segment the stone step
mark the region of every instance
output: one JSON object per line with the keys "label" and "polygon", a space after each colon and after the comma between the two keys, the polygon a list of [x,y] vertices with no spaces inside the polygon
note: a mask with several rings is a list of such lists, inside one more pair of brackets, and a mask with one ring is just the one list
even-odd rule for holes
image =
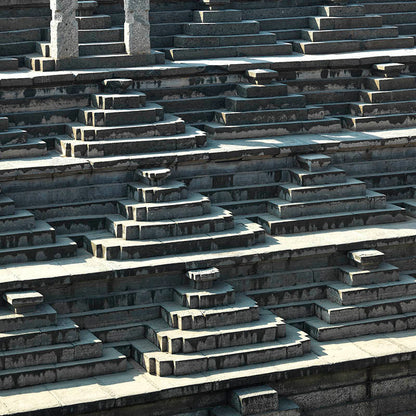
{"label": "stone step", "polygon": [[170,151],[194,148],[203,146],[206,142],[206,136],[204,132],[187,125],[184,133],[171,136],[163,136],[130,138],[110,140],[99,140],[82,142],[75,140],[60,140],[60,145],[61,151],[65,156],[80,157],[97,157],[121,155],[150,153],[155,152]]}
{"label": "stone step", "polygon": [[15,43],[33,41],[41,41],[41,28],[27,28],[29,29],[14,30],[4,31],[0,32],[0,43],[4,44],[5,43]]}
{"label": "stone step", "polygon": [[311,172],[307,170],[301,169],[289,169],[289,175],[291,182],[295,183],[301,186],[309,186],[329,184],[340,183],[345,183],[346,179],[345,171],[333,167],[329,167],[328,169],[315,172]]}
{"label": "stone step", "polygon": [[79,30],[98,29],[106,29],[110,28],[112,24],[111,20],[111,16],[107,15],[95,15],[91,16],[87,16],[77,17],[78,24]]}
{"label": "stone step", "polygon": [[152,186],[144,183],[132,183],[128,184],[127,194],[128,198],[133,199],[139,202],[155,203],[182,200],[188,198],[188,190],[184,183],[174,180],[167,180],[166,183]]}
{"label": "stone step", "polygon": [[216,281],[220,279],[220,271],[215,267],[209,267],[211,268],[198,269],[194,269],[186,271],[186,276],[189,280],[191,287],[198,290],[202,290],[211,289],[214,285]]}
{"label": "stone step", "polygon": [[416,125],[416,113],[400,113],[398,114],[386,114],[360,117],[354,116],[342,116],[342,122],[344,127],[355,131],[381,130],[402,127],[410,127]]}
{"label": "stone step", "polygon": [[327,290],[327,295],[328,299],[340,305],[347,306],[365,302],[369,302],[394,298],[402,296],[413,296],[416,292],[416,285],[414,277],[406,275],[400,275],[400,280],[397,281],[352,287],[344,283],[331,283]]}
{"label": "stone step", "polygon": [[352,4],[354,5],[344,4],[335,4],[337,5],[321,6],[318,7],[318,11],[320,15],[328,17],[344,17],[361,16],[365,15],[366,10],[364,5]]}
{"label": "stone step", "polygon": [[104,42],[82,43],[79,46],[79,56],[103,55],[107,54],[111,55],[116,54],[126,54],[125,46],[124,42]]}
{"label": "stone step", "polygon": [[100,327],[91,329],[91,332],[101,340],[106,343],[118,342],[135,341],[144,338],[145,328],[145,323],[137,322],[132,323],[118,325],[114,325],[105,327]]}
{"label": "stone step", "polygon": [[47,153],[47,147],[46,142],[40,139],[34,138],[36,139],[28,139],[25,143],[21,143],[9,145],[0,146],[0,159],[15,159],[37,157],[45,156]]}
{"label": "stone step", "polygon": [[347,255],[351,265],[358,268],[362,270],[372,270],[376,269],[380,266],[384,259],[384,253],[378,250],[374,249],[364,249],[360,250],[356,250],[350,251]]}
{"label": "stone step", "polygon": [[210,199],[211,202],[217,204],[226,202],[270,198],[275,198],[278,194],[279,184],[275,182],[270,182],[263,185],[247,185],[233,186],[224,188],[202,189],[201,192]]}
{"label": "stone step", "polygon": [[340,280],[346,284],[350,286],[359,286],[373,284],[390,282],[399,280],[399,269],[396,267],[387,263],[382,263],[380,266],[374,269],[359,269],[359,268],[347,265],[339,267],[340,273]]}
{"label": "stone step", "polygon": [[337,198],[326,200],[319,200],[294,203],[281,199],[277,199],[269,200],[267,206],[267,211],[271,214],[283,219],[295,218],[322,214],[323,210],[327,213],[336,213],[348,211],[352,212],[357,211],[364,211],[374,209],[382,209],[386,207],[386,199],[384,195],[371,191],[367,191],[365,196]]}
{"label": "stone step", "polygon": [[146,321],[160,318],[160,306],[157,304],[140,304],[136,305],[132,305],[111,307],[101,309],[82,311],[84,312],[74,312],[69,314],[61,315],[62,317],[72,319],[81,328],[85,328],[89,329],[134,323]]}
{"label": "stone step", "polygon": [[123,28],[112,27],[107,29],[99,29],[101,30],[91,29],[79,30],[78,35],[79,33],[79,40],[80,44],[89,43],[96,43],[115,42],[119,42],[123,40],[123,35],[124,31]]}
{"label": "stone step", "polygon": [[42,57],[35,54],[26,55],[25,60],[25,65],[32,70],[45,72],[57,70],[85,69],[100,68],[109,68],[134,67],[158,64],[164,64],[164,55],[160,52],[152,50],[150,54],[133,55],[123,54],[92,55],[88,56],[81,56],[76,59],[56,61],[52,58],[48,57]]}
{"label": "stone step", "polygon": [[10,198],[0,193],[0,217],[14,215],[16,210],[15,206],[15,202]]}
{"label": "stone step", "polygon": [[44,304],[36,307],[34,311],[15,313],[9,309],[2,308],[0,311],[0,332],[6,332],[20,330],[37,328],[51,326],[55,325],[57,321],[56,312],[51,306]]}
{"label": "stone step", "polygon": [[227,125],[252,124],[286,122],[291,121],[312,120],[321,119],[325,116],[321,107],[315,107],[309,106],[304,108],[276,109],[269,110],[249,111],[240,112],[218,111],[215,112],[215,121]]}
{"label": "stone step", "polygon": [[246,323],[228,326],[183,331],[176,329],[169,328],[163,320],[150,321],[146,336],[147,339],[157,345],[160,350],[172,354],[184,353],[185,354],[220,348],[225,348],[267,342],[272,342],[285,336],[285,324],[283,320],[266,311],[262,311],[259,320],[252,323]]}
{"label": "stone step", "polygon": [[403,114],[416,113],[416,101],[395,101],[397,102],[379,103],[351,103],[350,106],[351,112],[353,116],[366,117],[384,115]]}
{"label": "stone step", "polygon": [[0,57],[0,71],[16,71],[18,68],[19,64],[18,59],[14,58],[6,57]]}
{"label": "stone step", "polygon": [[[310,342],[305,333],[287,325],[287,330],[286,337],[272,342],[257,343],[250,345],[236,346],[229,348],[219,348],[211,350],[206,350],[200,353],[196,352],[184,354],[176,354],[172,355],[165,352],[160,352],[154,344],[147,340],[138,340],[132,343],[133,355],[136,360],[151,374],[162,376],[174,375],[178,376],[208,371],[213,371],[223,369],[270,362],[302,355],[310,350]],[[219,415],[224,416],[221,412]]]}
{"label": "stone step", "polygon": [[226,9],[222,9],[220,10],[197,10],[193,12],[193,21],[197,23],[207,23],[228,22],[240,22],[242,19],[242,10]]}
{"label": "stone step", "polygon": [[396,315],[414,313],[416,312],[416,297],[401,297],[386,300],[370,302],[366,302],[355,305],[347,306],[341,306],[328,300],[320,300],[315,302],[315,312],[317,317],[327,323],[332,324],[338,324],[377,318]]}
{"label": "stone step", "polygon": [[231,46],[254,45],[276,44],[276,35],[268,32],[259,32],[259,33],[243,35],[238,34],[234,35],[216,36],[203,36],[181,35],[176,35],[174,38],[174,48],[210,48]]}
{"label": "stone step", "polygon": [[95,10],[98,6],[98,2],[94,0],[78,0],[78,8],[77,12],[76,12],[78,16],[90,16],[94,14]]}
{"label": "stone step", "polygon": [[51,345],[62,343],[71,343],[79,340],[79,327],[72,321],[68,319],[59,319],[56,325],[38,328],[17,330],[6,332],[0,334],[0,351],[5,351]]}
{"label": "stone step", "polygon": [[416,89],[416,77],[408,75],[401,75],[398,77],[370,77],[364,79],[364,83],[365,87],[371,90],[385,91],[403,89]]}
{"label": "stone step", "polygon": [[392,24],[394,25],[398,23],[404,24],[405,23],[414,23],[416,20],[416,12],[412,11],[407,11],[409,12],[401,13],[386,13],[382,15],[383,21],[387,24]]}
{"label": "stone step", "polygon": [[24,247],[18,247],[0,250],[0,264],[5,265],[5,264],[51,260],[72,257],[76,255],[77,249],[77,245],[72,239],[61,237],[56,239],[56,242],[51,244],[39,245]]}
{"label": "stone step", "polygon": [[107,260],[124,260],[156,257],[191,252],[198,252],[220,250],[238,247],[248,247],[254,245],[255,243],[264,241],[264,231],[253,226],[237,224],[235,228],[231,230],[205,234],[197,234],[189,236],[169,237],[159,240],[128,240],[116,239],[110,233],[100,232],[86,234],[84,240],[84,245],[94,256],[103,258]]}
{"label": "stone step", "polygon": [[192,217],[197,217],[203,215],[210,214],[211,210],[211,206],[209,198],[196,193],[189,194],[187,199],[152,203],[140,203],[135,200],[123,200],[119,201],[119,210],[121,215],[131,220],[140,221],[157,221],[181,218],[185,215]]}
{"label": "stone step", "polygon": [[234,223],[231,213],[218,207],[213,207],[211,213],[196,217],[182,217],[188,213],[183,213],[181,218],[170,220],[148,221],[147,222],[127,220],[121,216],[111,215],[107,217],[107,229],[118,238],[122,238],[125,240],[141,240],[183,236],[188,235],[200,234],[223,231],[233,229]]}
{"label": "stone step", "polygon": [[27,132],[24,130],[13,128],[12,128],[5,131],[0,131],[0,145],[8,145],[22,143],[26,143],[27,139]]}
{"label": "stone step", "polygon": [[0,389],[4,390],[36,385],[41,384],[89,377],[92,377],[105,374],[111,374],[127,370],[127,361],[126,357],[113,348],[104,348],[102,357],[69,362],[28,367],[23,370],[21,369],[6,370],[0,371]]}
{"label": "stone step", "polygon": [[[302,16],[291,17],[273,16],[275,8],[270,7],[269,9],[270,15],[259,20],[261,30],[272,31],[275,33],[279,30],[284,30],[288,31],[290,30],[308,28],[308,18],[306,15]],[[256,9],[252,9],[254,13]]]}
{"label": "stone step", "polygon": [[6,117],[0,117],[0,131],[3,132],[8,130],[9,128],[9,119]]}
{"label": "stone step", "polygon": [[197,36],[217,36],[232,35],[253,34],[257,34],[260,30],[260,26],[258,22],[253,20],[247,20],[239,22],[231,22],[199,23],[184,23],[183,28],[184,34],[188,35]]}
{"label": "stone step", "polygon": [[344,183],[334,183],[317,185],[303,186],[291,183],[283,184],[280,185],[279,197],[291,202],[304,202],[320,200],[327,200],[337,198],[360,196],[366,195],[366,187],[365,183],[349,177]]}
{"label": "stone step", "polygon": [[362,40],[339,40],[315,42],[301,41],[295,41],[293,45],[294,51],[306,54],[327,54],[365,50],[391,49],[410,48],[414,47],[414,37],[397,36],[399,37],[389,37],[377,38]]}
{"label": "stone step", "polygon": [[381,27],[383,24],[383,20],[382,16],[378,15],[367,15],[363,16],[347,16],[339,17],[317,16],[309,18],[309,25],[312,29],[325,30],[347,29]]}
{"label": "stone step", "polygon": [[175,48],[166,50],[167,59],[170,59],[175,61],[184,60],[190,60],[214,58],[231,57],[260,56],[289,55],[292,53],[292,47],[290,43],[278,42],[274,44],[247,45],[235,46],[227,46],[204,48]]}
{"label": "stone step", "polygon": [[367,13],[380,13],[378,14],[394,13],[416,12],[416,5],[413,1],[393,2],[383,2],[385,1],[378,2],[373,1],[368,3],[364,4],[365,9]]}
{"label": "stone step", "polygon": [[164,117],[163,107],[153,104],[137,109],[123,109],[105,110],[89,108],[84,108],[80,109],[78,119],[80,122],[88,126],[99,127],[104,126],[106,127],[144,124],[162,121]]}
{"label": "stone step", "polygon": [[327,169],[332,162],[331,157],[323,154],[315,153],[309,153],[311,154],[296,155],[296,164],[301,168],[310,172],[318,172]]}
{"label": "stone step", "polygon": [[[237,84],[236,91],[238,95],[242,98],[247,98],[251,99],[260,98],[266,98],[270,99],[272,96],[272,101],[275,97],[288,96],[287,85],[279,82],[274,82],[266,85],[244,84]],[[245,100],[242,100],[237,97],[231,97],[226,97],[226,102],[232,102],[232,105],[244,105]],[[226,107],[229,109],[237,112],[237,106],[235,109],[232,107],[230,108]],[[298,107],[302,107],[305,105],[298,105]],[[288,97],[289,102],[292,99]],[[264,102],[262,99],[260,102]],[[229,98],[231,101],[228,101]],[[234,98],[234,102],[232,100]]]}
{"label": "stone step", "polygon": [[370,335],[389,332],[403,331],[407,330],[414,329],[416,325],[416,312],[411,313],[400,314],[362,320],[337,324],[328,324],[318,318],[308,318],[303,325],[303,330],[314,338],[319,341],[325,341],[349,338],[365,335]]}
{"label": "stone step", "polygon": [[[243,97],[225,97],[225,105],[226,109],[232,112],[261,111],[260,110],[299,108],[305,107],[306,103],[305,97],[302,95],[297,95],[293,94],[291,95],[287,95],[272,97],[249,98]],[[268,84],[269,86],[274,84]]]}
{"label": "stone step", "polygon": [[73,137],[77,140],[87,141],[121,139],[143,137],[163,136],[179,134],[185,132],[185,123],[179,118],[175,116],[167,115],[163,121],[145,124],[107,127],[92,127],[79,124],[73,124],[71,125]]}
{"label": "stone step", "polygon": [[255,300],[259,306],[280,305],[295,303],[300,302],[304,303],[309,301],[313,301],[319,299],[326,299],[327,286],[326,283],[317,282],[311,283],[303,283],[301,282],[293,286],[277,287],[266,288],[268,289],[251,290],[247,291],[246,295]]}
{"label": "stone step", "polygon": [[229,140],[250,138],[250,139],[294,134],[311,133],[329,133],[336,132],[341,130],[341,124],[339,119],[326,117],[324,119],[318,120],[309,120],[274,123],[250,124],[246,124],[227,126],[220,123],[210,122],[204,124],[204,130],[208,133],[208,137],[215,140]]}
{"label": "stone step", "polygon": [[30,211],[24,210],[19,209],[15,211],[9,215],[0,216],[0,233],[3,233],[18,230],[32,230],[35,226],[35,221],[34,216]]}
{"label": "stone step", "polygon": [[302,38],[308,41],[315,42],[339,41],[344,40],[363,40],[379,38],[391,38],[399,36],[398,28],[395,26],[381,26],[383,27],[348,29],[326,30],[301,30]]}
{"label": "stone step", "polygon": [[350,212],[348,211],[333,213],[327,213],[318,215],[304,216],[297,218],[281,219],[269,214],[261,214],[256,217],[256,221],[265,229],[268,234],[275,235],[310,232],[322,230],[350,227],[356,227],[366,225],[383,224],[388,223],[406,221],[405,210],[394,205],[387,204],[385,209],[376,209]]}
{"label": "stone step", "polygon": [[9,249],[17,247],[23,247],[52,244],[56,242],[55,231],[49,224],[42,221],[36,221],[33,228],[27,229],[7,230],[9,231],[0,232],[0,249]]}
{"label": "stone step", "polygon": [[109,93],[99,93],[91,95],[91,105],[98,108],[102,110],[131,109],[135,109],[143,107],[146,105],[146,94],[138,91],[130,91],[123,94]]}
{"label": "stone step", "polygon": [[177,328],[181,330],[210,328],[227,325],[234,325],[242,323],[252,322],[259,319],[259,313],[256,302],[244,296],[237,296],[234,305],[218,306],[208,309],[189,309],[172,302],[161,304],[161,308],[162,318],[173,328]]}
{"label": "stone step", "polygon": [[[309,351],[310,347],[310,342],[303,332],[288,327],[286,338],[272,342],[257,343],[250,345],[246,345],[229,348],[220,348],[213,350],[208,350],[201,353],[180,354],[170,355],[166,353],[157,353],[152,345],[145,341],[137,345],[132,345],[139,362],[152,374],[156,374],[160,376],[193,374],[198,372],[211,371],[248,365],[252,365],[274,361],[292,357],[300,356]],[[225,415],[223,412],[218,415]]]}
{"label": "stone step", "polygon": [[0,353],[0,371],[5,370],[30,367],[35,366],[61,363],[82,360],[92,359],[101,357],[103,353],[103,349],[102,342],[88,331],[80,331],[80,340],[69,343],[61,343],[53,345],[36,347],[7,351]]}
{"label": "stone step", "polygon": [[416,89],[412,88],[413,89],[403,89],[387,91],[380,91],[364,90],[360,91],[361,100],[366,103],[383,103],[399,101],[407,101],[416,100]]}
{"label": "stone step", "polygon": [[27,29],[40,28],[45,28],[49,27],[50,21],[50,16],[25,16],[13,17],[7,16],[9,17],[4,17],[0,18],[0,31],[10,31]]}
{"label": "stone step", "polygon": [[253,386],[236,389],[231,391],[228,400],[231,406],[241,415],[252,415],[257,413],[259,409],[263,413],[276,412],[279,407],[279,399],[277,391],[269,386],[265,385],[258,386]]}

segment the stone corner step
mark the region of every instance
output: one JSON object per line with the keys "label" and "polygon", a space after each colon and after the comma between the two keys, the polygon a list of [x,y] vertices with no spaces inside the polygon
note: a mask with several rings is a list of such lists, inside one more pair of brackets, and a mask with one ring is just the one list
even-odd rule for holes
{"label": "stone corner step", "polygon": [[279,406],[278,394],[276,390],[267,385],[257,386],[249,387],[233,390],[230,395],[229,400],[232,407],[242,415],[252,415],[256,413],[261,413],[278,410]]}
{"label": "stone corner step", "polygon": [[384,259],[384,254],[378,250],[372,249],[366,250],[358,250],[352,251],[348,253],[348,257],[352,262],[353,264],[362,269],[374,269],[378,267],[382,263]]}
{"label": "stone corner step", "polygon": [[206,269],[190,270],[185,274],[191,281],[192,286],[196,289],[207,289],[213,287],[214,282],[220,278],[220,271],[215,267]]}
{"label": "stone corner step", "polygon": [[300,167],[311,172],[315,172],[327,168],[331,163],[331,157],[323,154],[306,154],[302,155],[297,155],[296,159]]}
{"label": "stone corner step", "polygon": [[43,295],[38,292],[27,290],[29,291],[11,292],[7,292],[3,294],[3,298],[8,304],[11,309],[16,313],[20,313],[31,312],[35,310],[38,305],[42,304],[44,299]]}

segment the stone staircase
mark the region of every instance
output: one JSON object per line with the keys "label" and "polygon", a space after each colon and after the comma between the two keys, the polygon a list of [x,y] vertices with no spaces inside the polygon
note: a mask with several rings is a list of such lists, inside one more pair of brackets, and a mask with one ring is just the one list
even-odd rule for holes
{"label": "stone staircase", "polygon": [[[376,249],[367,250],[363,249],[347,253],[351,264],[340,266],[335,274],[332,281],[324,278],[319,279],[319,272],[316,281],[283,286],[277,286],[279,280],[272,277],[263,278],[259,275],[259,283],[262,282],[261,286],[256,285],[252,276],[253,282],[249,286],[260,288],[246,291],[246,295],[256,301],[260,307],[266,308],[319,341],[325,341],[358,336],[406,330],[415,328],[416,304],[415,292],[416,288],[416,280],[412,272],[400,273],[398,268],[384,261],[384,254]],[[233,285],[233,278],[229,281]],[[248,287],[248,282],[243,283]]]}
{"label": "stone staircase", "polygon": [[186,126],[183,120],[175,116],[169,115],[165,116],[163,108],[158,104],[146,104],[146,94],[132,89],[133,79],[111,79],[103,81],[105,92],[91,95],[91,106],[80,109],[78,118],[79,122],[70,124],[66,127],[73,139],[62,137],[57,142],[58,149],[66,156],[77,157],[97,157],[146,153],[194,148],[205,145],[206,140],[205,133],[190,126]]}
{"label": "stone staircase", "polygon": [[209,414],[211,416],[297,416],[301,416],[300,408],[292,401],[285,398],[281,398],[276,390],[267,385],[261,385],[232,390],[228,396],[228,406],[218,406],[211,410]]}
{"label": "stone staircase", "polygon": [[209,138],[223,140],[276,136],[291,134],[332,132],[339,131],[341,127],[339,120],[334,118],[325,117],[323,108],[316,106],[307,106],[303,95],[287,93],[287,85],[274,80],[279,76],[276,71],[265,69],[248,70],[246,75],[250,83],[237,84],[237,97],[226,97],[225,102],[226,110],[216,110],[214,122],[205,123],[204,128]]}
{"label": "stone staircase", "polygon": [[243,20],[241,10],[228,9],[231,0],[201,0],[202,5],[206,6],[206,9],[193,11],[193,22],[183,24],[184,34],[174,36],[174,47],[166,49],[166,58],[174,61],[185,60],[229,57],[244,56],[265,56],[288,55],[292,53],[292,48],[290,44],[282,42],[278,42],[274,33],[260,31],[260,23],[254,20]]}
{"label": "stone staircase", "polygon": [[122,260],[155,257],[190,252],[210,251],[236,247],[248,247],[260,242],[264,242],[264,231],[256,224],[246,221],[235,224],[231,213],[223,209],[211,206],[210,199],[198,193],[189,193],[186,187],[183,183],[166,179],[170,174],[170,169],[159,168],[150,170],[142,170],[138,172],[140,179],[139,183],[132,183],[128,185],[128,199],[118,201],[118,210],[120,214],[107,217],[107,231],[100,231],[86,234],[84,240],[85,247],[96,256],[111,260]]}
{"label": "stone staircase", "polygon": [[45,155],[47,151],[46,144],[45,142],[39,139],[28,139],[27,131],[19,128],[9,127],[9,119],[6,117],[0,117],[0,159],[7,159],[36,157]]}
{"label": "stone staircase", "polygon": [[[133,56],[126,53],[124,41],[124,31],[122,27],[112,26],[112,16],[104,14],[95,14],[95,10],[98,5],[97,1],[80,1],[77,14],[77,18],[79,29],[79,58],[57,62],[50,56],[50,46],[49,41],[37,41],[36,46],[37,54],[27,55],[25,62],[28,67],[37,71],[52,71],[56,69],[61,70],[79,68],[107,68],[139,66],[164,63],[164,57],[162,53],[158,52]],[[46,30],[47,36],[49,39],[49,30]]]}
{"label": "stone staircase", "polygon": [[302,332],[286,326],[282,320],[269,312],[260,310],[255,303],[243,295],[236,296],[231,286],[222,282],[215,283],[219,276],[218,268],[189,271],[187,275],[192,285],[174,287],[174,302],[162,303],[162,319],[146,322],[145,339],[131,342],[132,356],[150,373],[160,376],[183,375],[273,361],[302,355],[310,350],[309,340]]}
{"label": "stone staircase", "polygon": [[342,117],[343,125],[347,128],[354,130],[373,130],[397,128],[397,126],[404,127],[408,127],[416,125],[416,77],[402,73],[405,68],[405,64],[393,63],[387,63],[373,65],[373,75],[364,79],[365,89],[360,91],[361,101],[350,104],[351,116]]}
{"label": "stone staircase", "polygon": [[367,15],[364,5],[338,5],[336,6],[323,6],[319,7],[320,16],[309,17],[309,23],[310,29],[301,31],[303,40],[294,42],[293,46],[295,51],[307,54],[318,54],[348,52],[362,50],[392,49],[401,48],[412,48],[414,45],[414,39],[410,36],[399,36],[399,29],[395,26],[387,26],[383,21],[383,17],[379,15]]}
{"label": "stone staircase", "polygon": [[297,155],[298,168],[289,169],[290,182],[286,184],[279,184],[278,198],[268,201],[267,209],[269,213],[250,218],[263,226],[269,234],[275,235],[310,232],[320,230],[402,221],[406,219],[404,210],[394,205],[387,204],[385,196],[379,193],[368,191],[364,182],[347,177],[344,171],[330,166],[331,158],[325,155],[317,154]]}
{"label": "stone staircase", "polygon": [[67,318],[59,318],[55,310],[49,305],[43,302],[43,297],[40,293],[33,291],[21,291],[3,293],[3,303],[0,307],[0,348],[1,352],[0,367],[0,389],[3,390],[54,382],[75,379],[125,371],[127,363],[126,357],[119,353],[114,348],[103,348],[102,342],[87,330],[82,330],[71,320]]}
{"label": "stone staircase", "polygon": [[32,213],[23,209],[16,209],[14,201],[3,194],[0,194],[0,264],[3,264],[33,261],[42,261],[76,256],[77,246],[71,239],[60,237],[56,237],[54,228],[44,221],[37,221]]}

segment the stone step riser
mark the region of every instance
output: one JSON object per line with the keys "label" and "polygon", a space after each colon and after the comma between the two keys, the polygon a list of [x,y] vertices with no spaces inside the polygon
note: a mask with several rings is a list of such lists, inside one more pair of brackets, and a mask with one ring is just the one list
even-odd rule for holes
{"label": "stone step riser", "polygon": [[262,98],[239,99],[234,97],[226,97],[225,102],[225,106],[228,110],[233,112],[256,111],[264,110],[296,108],[301,108],[306,105],[306,101],[304,96],[300,95],[291,95],[287,96],[283,96]]}
{"label": "stone step riser", "polygon": [[231,188],[227,189],[211,190],[203,190],[204,195],[209,196],[211,203],[218,203],[234,201],[240,201],[256,199],[271,198],[276,198],[278,190],[277,192],[276,184],[273,184],[255,187],[248,188]]}
{"label": "stone step riser", "polygon": [[370,104],[352,103],[350,107],[352,115],[362,117],[384,115],[401,114],[412,113],[416,112],[416,101],[409,101],[407,102],[397,102],[374,104]]}
{"label": "stone step riser", "polygon": [[44,245],[51,244],[55,243],[56,239],[55,235],[55,231],[50,229],[49,230],[45,230],[21,231],[22,230],[10,231],[8,235],[2,234],[0,236],[0,249],[7,249],[14,248],[31,246],[36,245]]}
{"label": "stone step riser", "polygon": [[399,280],[399,269],[379,270],[369,270],[361,271],[358,269],[350,273],[350,269],[344,269],[340,268],[340,280],[347,284],[351,286],[357,286],[373,284],[381,283],[385,283]]}
{"label": "stone step riser", "polygon": [[279,197],[290,202],[303,202],[341,198],[345,197],[366,196],[366,187],[364,183],[360,182],[354,183],[346,183],[323,186],[306,188],[307,187],[290,188],[280,187]]}
{"label": "stone step riser", "polygon": [[44,313],[40,312],[37,314],[30,313],[32,314],[11,315],[8,319],[4,319],[4,318],[0,320],[0,332],[7,332],[19,330],[37,328],[55,325],[57,321],[56,312],[52,311],[45,311]]}
{"label": "stone step riser", "polygon": [[129,219],[139,221],[154,221],[181,218],[185,212],[191,217],[196,217],[211,213],[211,206],[210,201],[206,198],[177,205],[170,206],[162,205],[160,207],[156,206],[144,206],[136,207],[127,203],[119,203],[119,213]]}
{"label": "stone step riser", "polygon": [[125,54],[126,52],[124,42],[108,42],[104,43],[85,43],[79,45],[79,55],[82,56],[100,55],[119,54]]}
{"label": "stone step riser", "polygon": [[309,173],[297,170],[289,170],[289,177],[291,182],[297,184],[301,186],[307,186],[322,185],[329,184],[342,183],[346,181],[346,175],[344,171],[339,170],[335,171]]}
{"label": "stone step riser", "polygon": [[183,25],[184,33],[188,35],[196,36],[229,35],[254,34],[260,32],[260,26],[258,22],[254,21],[242,21],[244,22],[232,23],[207,23],[203,24],[195,23],[186,23]]}
{"label": "stone step riser", "polygon": [[341,292],[334,288],[328,287],[327,292],[328,299],[340,305],[346,306],[366,302],[370,302],[394,298],[402,296],[413,296],[416,292],[416,284],[398,284],[400,285],[365,288],[353,290],[346,292]]}
{"label": "stone step riser", "polygon": [[128,192],[127,194],[128,198],[133,199],[139,202],[143,202],[152,203],[174,201],[183,200],[188,198],[188,191],[185,185],[180,183],[174,183],[171,187],[167,186],[157,187],[143,187],[143,184],[133,185],[135,184],[128,184]]}
{"label": "stone step riser", "polygon": [[393,90],[406,89],[412,89],[416,88],[416,77],[410,76],[399,76],[401,77],[389,78],[366,78],[364,81],[364,85],[367,89],[379,91],[383,91],[387,92]]}
{"label": "stone step riser", "polygon": [[[287,96],[288,92],[287,85],[278,83],[274,84],[265,85],[243,84],[238,84],[236,90],[237,94],[241,97],[246,98],[253,98],[276,97]],[[298,106],[303,108],[303,105]]]}
{"label": "stone step riser", "polygon": [[130,110],[129,112],[105,112],[107,111],[100,112],[92,110],[81,110],[78,116],[78,120],[82,123],[88,126],[103,127],[130,125],[146,123],[152,123],[160,121],[164,119],[164,113],[162,108],[151,108],[147,109]]}
{"label": "stone step riser", "polygon": [[308,41],[315,42],[342,41],[340,40],[362,40],[378,38],[389,38],[398,36],[399,32],[398,28],[393,26],[394,27],[366,28],[338,30],[325,30],[321,31],[305,30],[301,30],[302,38]]}
{"label": "stone step riser", "polygon": [[403,90],[380,91],[360,91],[361,100],[366,103],[384,103],[398,101],[407,101],[416,100],[416,89],[401,89]]}
{"label": "stone step riser", "polygon": [[309,25],[312,29],[325,30],[347,29],[352,28],[363,28],[380,27],[383,25],[383,21],[382,16],[378,16],[374,15],[372,16],[368,15],[364,16],[344,17],[339,19],[335,19],[331,17],[313,17],[309,18]]}
{"label": "stone step riser", "polygon": [[110,28],[112,29],[96,30],[92,29],[88,30],[79,30],[79,42],[81,43],[108,42],[118,42],[123,41],[123,29],[119,28]]}
{"label": "stone step riser", "polygon": [[329,215],[314,219],[308,218],[303,219],[302,217],[296,219],[296,221],[291,220],[276,222],[267,221],[259,217],[259,222],[266,230],[270,235],[280,235],[318,231],[322,230],[343,228],[350,227],[357,227],[367,225],[383,224],[388,223],[401,222],[406,220],[405,210],[390,209],[386,208],[380,212],[374,212],[368,211],[352,213],[348,212],[334,216]]}
{"label": "stone step riser", "polygon": [[304,216],[317,215],[321,214],[324,210],[327,214],[334,213],[338,213],[348,211],[354,211],[376,209],[382,209],[386,207],[386,200],[385,196],[380,194],[379,196],[371,196],[334,200],[329,200],[319,201],[302,204],[281,204],[269,201],[267,205],[267,211],[271,214],[283,219],[295,218]]}
{"label": "stone step riser", "polygon": [[110,28],[112,24],[111,19],[111,17],[107,15],[94,15],[96,16],[82,17],[77,17],[78,24],[79,30],[98,29],[106,29]]}
{"label": "stone step riser", "polygon": [[133,94],[95,94],[91,95],[91,104],[95,107],[104,110],[122,109],[126,109],[130,108],[135,109],[143,107],[146,105],[146,95],[142,93],[137,93]]}
{"label": "stone step riser", "polygon": [[224,10],[211,10],[193,11],[193,21],[196,23],[208,23],[231,22],[240,22],[242,19],[242,10],[237,10],[228,9]]}
{"label": "stone step riser", "polygon": [[403,128],[408,127],[412,127],[416,125],[416,114],[412,113],[410,114],[404,114],[382,115],[378,116],[358,117],[352,116],[343,118],[342,121],[344,127],[355,131],[386,130],[390,129],[394,129],[398,126]]}
{"label": "stone step riser", "polygon": [[193,309],[199,309],[210,308],[214,307],[221,306],[231,305],[235,303],[235,293],[230,287],[230,290],[218,293],[202,293],[192,294],[182,293],[178,291],[174,290],[173,294],[173,298],[175,302],[182,306]]}

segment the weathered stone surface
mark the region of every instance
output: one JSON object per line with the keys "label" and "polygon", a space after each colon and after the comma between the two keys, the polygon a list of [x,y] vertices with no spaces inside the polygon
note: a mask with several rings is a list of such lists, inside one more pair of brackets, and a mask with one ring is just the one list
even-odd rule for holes
{"label": "weathered stone surface", "polygon": [[150,34],[149,11],[150,7],[149,0],[124,0],[125,15],[124,32],[124,40],[126,48],[126,52],[130,55],[135,55],[150,54]]}

